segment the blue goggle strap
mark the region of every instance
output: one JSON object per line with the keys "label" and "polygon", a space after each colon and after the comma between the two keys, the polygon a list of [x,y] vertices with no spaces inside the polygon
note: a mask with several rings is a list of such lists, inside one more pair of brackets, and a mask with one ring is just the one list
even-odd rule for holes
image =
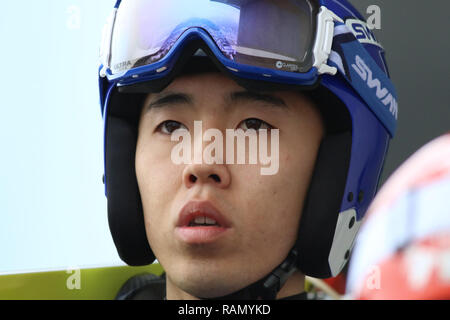
{"label": "blue goggle strap", "polygon": [[357,92],[387,129],[392,138],[395,134],[397,125],[398,111],[397,93],[393,84],[387,75],[378,65],[372,57],[345,24],[341,23],[336,23],[332,51],[329,58],[328,64],[337,68],[340,73]]}

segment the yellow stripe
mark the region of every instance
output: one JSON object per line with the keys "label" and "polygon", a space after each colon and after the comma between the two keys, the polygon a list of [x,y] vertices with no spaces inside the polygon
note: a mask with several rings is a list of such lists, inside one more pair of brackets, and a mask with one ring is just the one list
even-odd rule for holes
{"label": "yellow stripe", "polygon": [[159,264],[153,264],[153,265],[141,267],[110,267],[90,269],[80,269],[79,273],[62,271],[31,273],[8,275],[0,276],[0,300],[112,300],[125,282],[134,275],[145,273],[152,273],[157,275],[161,275],[163,271]]}

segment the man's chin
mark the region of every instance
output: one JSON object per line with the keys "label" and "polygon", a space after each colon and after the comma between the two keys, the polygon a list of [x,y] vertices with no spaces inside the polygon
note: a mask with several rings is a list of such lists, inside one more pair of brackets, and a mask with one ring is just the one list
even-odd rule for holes
{"label": "man's chin", "polygon": [[229,279],[221,278],[214,274],[197,273],[199,274],[187,275],[185,274],[179,277],[181,281],[176,281],[179,279],[174,279],[172,282],[173,289],[182,292],[182,296],[186,296],[185,293],[193,298],[204,299],[212,299],[229,295],[242,289],[242,282],[234,284],[230,283]]}

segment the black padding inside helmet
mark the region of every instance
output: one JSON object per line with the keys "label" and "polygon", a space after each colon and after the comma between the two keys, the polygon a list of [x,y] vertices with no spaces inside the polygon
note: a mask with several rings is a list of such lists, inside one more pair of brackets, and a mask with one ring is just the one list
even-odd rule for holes
{"label": "black padding inside helmet", "polygon": [[318,110],[320,111],[327,135],[345,132],[352,132],[352,123],[350,115],[346,107],[333,93],[323,86],[319,86],[314,90],[302,91],[302,93],[311,99]]}
{"label": "black padding inside helmet", "polygon": [[319,278],[327,278],[331,276],[328,259],[332,244],[338,217],[344,193],[350,160],[351,141],[352,136],[351,132],[347,131],[342,133],[330,134],[325,137],[320,147],[312,179],[306,199],[303,212],[301,217],[296,246],[299,254],[299,269],[307,275]]}
{"label": "black padding inside helmet", "polygon": [[[137,127],[135,123],[136,119],[131,115],[140,109],[129,100],[127,102],[129,108],[126,116],[116,116],[118,106],[124,109],[127,105],[121,104],[123,98],[111,99],[115,102],[110,105],[111,111],[107,121],[106,150],[106,177],[109,226],[120,258],[129,265],[135,266],[151,264],[155,258],[151,250],[146,236],[142,206],[135,170],[135,158],[137,139]],[[136,103],[141,99],[134,98]]]}

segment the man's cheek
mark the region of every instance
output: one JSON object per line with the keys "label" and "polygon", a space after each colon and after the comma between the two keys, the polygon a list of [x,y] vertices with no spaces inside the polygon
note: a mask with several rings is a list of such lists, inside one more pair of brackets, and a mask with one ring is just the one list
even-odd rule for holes
{"label": "man's cheek", "polygon": [[173,196],[179,187],[182,180],[181,175],[177,169],[178,168],[166,167],[168,166],[155,165],[148,173],[147,180],[147,188],[152,194],[160,199],[159,201],[167,200],[169,197]]}

